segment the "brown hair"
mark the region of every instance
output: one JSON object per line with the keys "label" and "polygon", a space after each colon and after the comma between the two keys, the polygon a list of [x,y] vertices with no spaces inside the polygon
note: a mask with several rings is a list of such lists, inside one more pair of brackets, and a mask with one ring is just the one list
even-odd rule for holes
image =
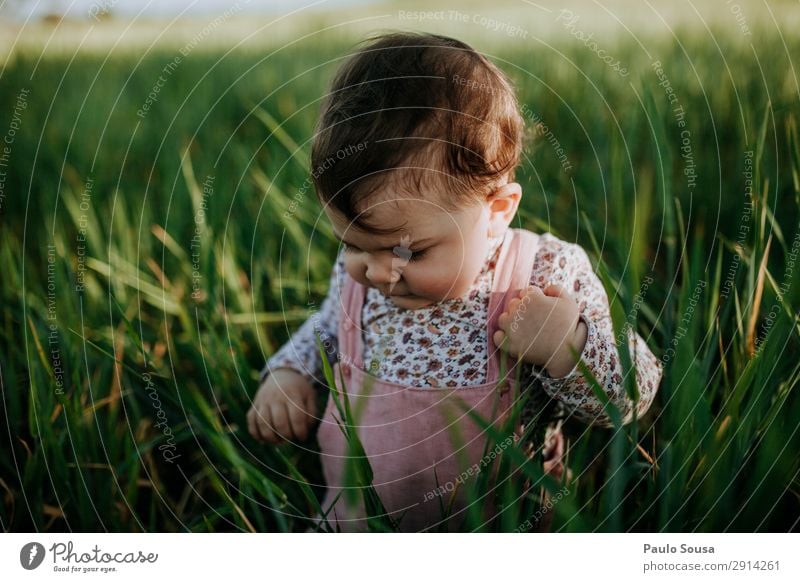
{"label": "brown hair", "polygon": [[311,172],[320,200],[364,230],[378,234],[390,232],[367,224],[369,213],[360,214],[358,205],[387,183],[423,198],[423,189],[437,183],[448,196],[438,195],[436,200],[449,209],[455,209],[486,194],[497,181],[507,175],[512,179],[521,154],[523,123],[511,83],[496,66],[465,43],[447,37],[429,34],[396,32],[369,39],[339,69],[323,104],[312,147]]}

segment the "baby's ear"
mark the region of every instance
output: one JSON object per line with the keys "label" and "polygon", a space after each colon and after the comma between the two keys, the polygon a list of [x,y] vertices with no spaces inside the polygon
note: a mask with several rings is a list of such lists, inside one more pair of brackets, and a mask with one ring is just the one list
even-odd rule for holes
{"label": "baby's ear", "polygon": [[515,182],[509,182],[498,187],[486,196],[486,201],[490,214],[490,230],[491,236],[498,236],[505,232],[515,215],[521,199],[521,185]]}

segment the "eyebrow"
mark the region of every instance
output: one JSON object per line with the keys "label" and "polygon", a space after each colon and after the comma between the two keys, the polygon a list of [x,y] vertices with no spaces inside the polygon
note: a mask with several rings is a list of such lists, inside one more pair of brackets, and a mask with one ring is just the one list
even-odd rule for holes
{"label": "eyebrow", "polygon": [[[419,246],[423,246],[435,240],[435,238],[429,238],[420,239],[416,240],[412,238],[412,243],[408,246],[412,246],[418,249]],[[347,244],[351,246],[358,246],[352,244],[345,240],[341,237],[334,231],[333,232],[334,237],[340,242]],[[398,245],[393,245],[391,246],[383,247],[378,250],[393,250],[395,246],[400,246]]]}

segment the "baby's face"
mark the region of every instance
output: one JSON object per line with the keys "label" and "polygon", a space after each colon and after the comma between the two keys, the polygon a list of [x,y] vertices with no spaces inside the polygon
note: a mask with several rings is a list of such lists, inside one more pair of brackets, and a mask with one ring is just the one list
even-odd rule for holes
{"label": "baby's face", "polygon": [[446,210],[436,203],[419,198],[399,198],[389,199],[376,194],[367,210],[370,224],[382,228],[402,228],[392,235],[375,235],[359,229],[328,206],[325,211],[332,223],[335,235],[345,244],[345,268],[352,278],[363,285],[376,288],[400,307],[407,309],[417,309],[465,295],[482,269],[489,249],[489,237],[502,234],[516,211],[516,202],[511,211],[498,218],[497,205],[488,200],[454,211]]}

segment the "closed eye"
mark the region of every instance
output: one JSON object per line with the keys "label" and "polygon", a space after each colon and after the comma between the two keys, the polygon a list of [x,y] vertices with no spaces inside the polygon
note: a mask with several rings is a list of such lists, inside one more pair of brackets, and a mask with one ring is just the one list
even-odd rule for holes
{"label": "closed eye", "polygon": [[[412,262],[420,260],[425,257],[429,249],[424,249],[417,251],[411,251],[411,254],[408,259],[409,262]],[[345,252],[348,253],[357,252],[361,252],[359,248],[342,241],[341,243]]]}
{"label": "closed eye", "polygon": [[407,259],[411,262],[417,261],[422,259],[426,254],[428,249],[424,249],[426,250],[417,251],[413,251],[411,256]]}

